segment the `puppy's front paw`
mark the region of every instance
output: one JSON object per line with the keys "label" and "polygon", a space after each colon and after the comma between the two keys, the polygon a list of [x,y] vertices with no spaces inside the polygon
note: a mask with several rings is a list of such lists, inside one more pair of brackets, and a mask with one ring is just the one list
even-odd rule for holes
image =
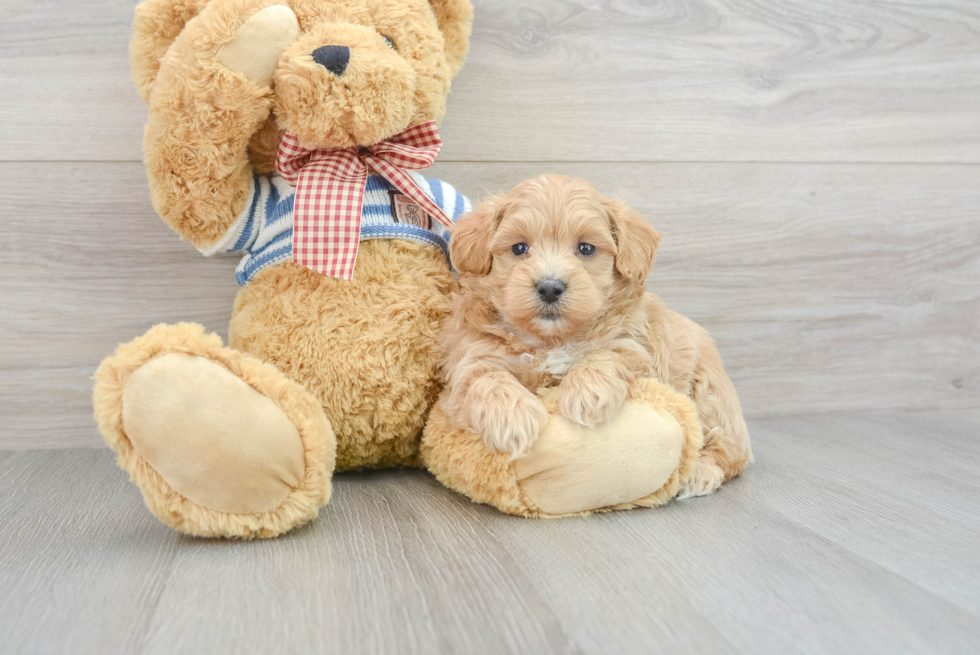
{"label": "puppy's front paw", "polygon": [[468,396],[471,406],[471,424],[482,437],[490,450],[512,453],[512,458],[518,458],[526,453],[549,417],[547,410],[538,398],[514,379],[491,375],[478,380],[471,386]]}
{"label": "puppy's front paw", "polygon": [[628,383],[613,372],[603,368],[583,367],[572,369],[559,386],[559,410],[564,417],[571,421],[591,428],[611,418],[620,408],[625,401],[629,390]]}

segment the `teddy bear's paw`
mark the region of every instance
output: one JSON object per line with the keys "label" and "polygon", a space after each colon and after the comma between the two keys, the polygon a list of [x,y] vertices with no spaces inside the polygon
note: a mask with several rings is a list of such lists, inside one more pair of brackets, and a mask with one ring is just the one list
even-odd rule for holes
{"label": "teddy bear's paw", "polygon": [[266,537],[275,535],[310,520],[328,499],[335,452],[335,438],[318,402],[301,387],[273,367],[223,346],[215,335],[205,335],[200,327],[186,325],[160,326],[120,349],[99,368],[94,396],[97,420],[108,443],[120,454],[119,463],[140,487],[149,508],[164,522],[181,531],[204,536]]}
{"label": "teddy bear's paw", "polygon": [[694,471],[682,487],[677,496],[678,500],[711,494],[721,486],[725,479],[725,473],[721,467],[702,458],[698,462]]}
{"label": "teddy bear's paw", "polygon": [[534,442],[543,425],[549,420],[548,411],[538,398],[515,380],[495,375],[489,375],[476,380],[471,386],[468,394],[471,404],[471,424],[492,452],[510,452],[513,459],[523,456]]}
{"label": "teddy bear's paw", "polygon": [[124,430],[139,453],[175,491],[204,507],[218,511],[242,514],[267,511],[276,508],[293,488],[301,484],[304,468],[302,443],[297,429],[274,403],[223,367],[203,357],[171,352],[153,359],[134,371],[124,387],[122,413]]}
{"label": "teddy bear's paw", "polygon": [[594,427],[610,419],[622,406],[626,399],[629,389],[627,382],[610,371],[600,368],[573,368],[560,384],[558,406],[560,413],[570,421],[586,427]]}
{"label": "teddy bear's paw", "polygon": [[255,13],[236,31],[232,40],[218,51],[217,60],[226,67],[243,75],[261,86],[270,87],[274,71],[283,53],[300,36],[300,27],[295,14],[290,8],[283,5],[272,5]]}

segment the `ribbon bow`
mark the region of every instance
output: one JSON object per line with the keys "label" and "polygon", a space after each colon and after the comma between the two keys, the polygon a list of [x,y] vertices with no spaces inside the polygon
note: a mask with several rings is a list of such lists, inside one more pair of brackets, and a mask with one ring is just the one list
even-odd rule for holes
{"label": "ribbon bow", "polygon": [[441,148],[441,140],[434,120],[407,129],[384,141],[366,148],[309,149],[302,147],[293,135],[285,133],[277,155],[276,169],[291,186],[295,187],[293,238],[293,262],[325,275],[351,281],[358,250],[362,207],[369,166],[446,227],[452,227],[452,222],[438,206],[421,190],[407,170],[425,169],[432,164]]}

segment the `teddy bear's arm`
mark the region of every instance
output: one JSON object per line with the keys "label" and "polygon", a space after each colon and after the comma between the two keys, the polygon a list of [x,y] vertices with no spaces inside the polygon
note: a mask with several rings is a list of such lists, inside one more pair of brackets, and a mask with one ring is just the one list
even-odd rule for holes
{"label": "teddy bear's arm", "polygon": [[243,210],[221,239],[208,248],[198,248],[206,257],[221,252],[244,252],[250,257],[268,255],[270,248],[274,248],[288,237],[292,227],[295,191],[281,176],[253,174],[251,189],[247,201]]}
{"label": "teddy bear's arm", "polygon": [[[434,178],[425,178],[417,173],[414,177],[423,191],[444,213],[454,224],[464,215],[472,211],[472,203],[467,197],[452,185],[442,180]],[[451,238],[451,231],[440,223],[433,220],[430,229],[444,241],[447,245]]]}
{"label": "teddy bear's arm", "polygon": [[420,187],[446,215],[455,223],[465,213],[472,211],[472,204],[470,200],[452,185],[440,179],[434,178],[425,178],[418,174],[415,181],[421,181]]}
{"label": "teddy bear's arm", "polygon": [[208,250],[224,239],[247,205],[254,186],[253,172],[248,160],[247,147],[251,136],[265,123],[272,106],[271,73],[282,52],[300,33],[294,13],[280,4],[257,9],[253,3],[242,3],[240,13],[232,17],[209,6],[181,32],[163,61],[149,100],[149,117],[144,138],[145,157],[154,207],[172,229],[202,250]]}

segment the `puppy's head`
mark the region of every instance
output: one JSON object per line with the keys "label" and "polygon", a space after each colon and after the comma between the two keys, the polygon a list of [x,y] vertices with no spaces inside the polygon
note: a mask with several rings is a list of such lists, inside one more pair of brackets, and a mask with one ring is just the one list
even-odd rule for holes
{"label": "puppy's head", "polygon": [[547,339],[569,337],[595,324],[614,304],[639,298],[653,265],[659,234],[635,211],[617,199],[609,199],[584,180],[554,175],[545,175],[519,184],[508,194],[487,199],[457,223],[451,241],[451,261],[461,275],[461,283],[472,292],[486,297],[505,321],[529,333]]}

